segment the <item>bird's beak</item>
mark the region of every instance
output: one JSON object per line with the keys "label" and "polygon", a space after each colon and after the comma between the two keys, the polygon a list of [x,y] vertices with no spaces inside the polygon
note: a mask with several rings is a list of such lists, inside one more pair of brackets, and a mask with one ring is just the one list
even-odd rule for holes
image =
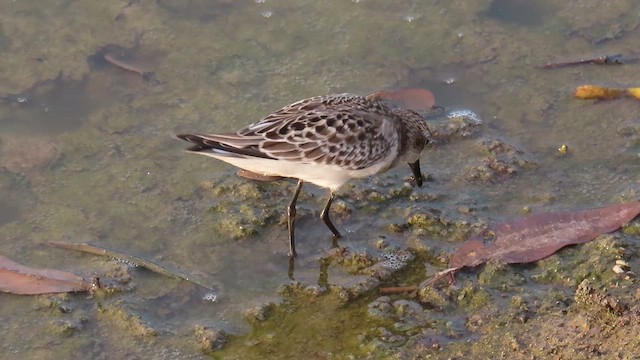
{"label": "bird's beak", "polygon": [[422,176],[419,161],[420,160],[416,160],[416,161],[412,163],[408,163],[409,167],[410,167],[417,185],[419,187],[421,187],[423,183],[423,178]]}

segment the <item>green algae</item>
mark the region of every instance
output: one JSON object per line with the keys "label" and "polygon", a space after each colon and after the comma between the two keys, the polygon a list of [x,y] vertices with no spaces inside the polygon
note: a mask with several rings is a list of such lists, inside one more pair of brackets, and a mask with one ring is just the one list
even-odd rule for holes
{"label": "green algae", "polygon": [[640,222],[636,222],[638,221],[624,225],[621,230],[624,233],[628,235],[640,235]]}
{"label": "green algae", "polygon": [[426,233],[422,235],[440,238],[453,242],[466,240],[477,226],[465,220],[459,219],[453,219],[445,215],[439,215],[433,212],[417,212],[409,217],[407,220],[407,224],[414,228],[422,230]]}
{"label": "green algae", "polygon": [[441,291],[431,286],[421,287],[418,291],[418,298],[422,304],[425,304],[426,306],[433,307],[443,308],[449,305],[451,301],[449,297]]}
{"label": "green algae", "polygon": [[498,289],[504,292],[519,292],[524,284],[526,284],[527,280],[525,276],[521,274],[515,266],[510,266],[491,261],[489,261],[484,267],[478,276],[478,283],[490,289]]}
{"label": "green algae", "polygon": [[[361,348],[358,339],[363,330],[359,321],[366,316],[366,310],[359,306],[344,306],[333,301],[327,301],[321,297],[313,301],[302,301],[276,306],[269,317],[255,326],[249,334],[240,338],[232,336],[227,346],[221,351],[215,354],[216,358],[233,359],[255,359],[263,357],[276,356],[284,358],[316,357],[329,350],[358,357],[366,355],[366,349]],[[331,321],[326,320],[326,314],[330,314]],[[380,322],[372,320],[370,326]]]}
{"label": "green algae", "polygon": [[455,299],[459,306],[473,310],[480,308],[490,303],[492,299],[490,295],[487,291],[482,288],[472,284],[469,284],[459,290]]}
{"label": "green algae", "polygon": [[623,244],[620,240],[611,235],[603,235],[584,245],[578,250],[572,248],[566,249],[561,253],[539,261],[539,270],[531,277],[536,281],[542,283],[559,283],[570,284],[576,286],[586,278],[598,284],[603,284],[611,282],[615,278],[615,274],[610,269],[615,263],[615,259],[620,259],[625,252]]}
{"label": "green algae", "polygon": [[158,332],[142,320],[140,316],[130,313],[120,306],[115,304],[111,305],[105,306],[98,305],[98,317],[102,320],[111,322],[116,327],[131,334],[133,336],[142,337],[156,336]]}

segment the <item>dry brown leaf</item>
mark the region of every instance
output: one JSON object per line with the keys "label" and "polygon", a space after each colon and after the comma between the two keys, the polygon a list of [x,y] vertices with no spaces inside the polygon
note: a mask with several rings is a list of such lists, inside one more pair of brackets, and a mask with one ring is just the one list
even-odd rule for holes
{"label": "dry brown leaf", "polygon": [[81,291],[87,291],[91,285],[82,278],[72,273],[50,269],[38,269],[26,267],[0,255],[0,291],[16,294],[27,295]]}
{"label": "dry brown leaf", "polygon": [[417,88],[408,88],[392,91],[381,91],[373,93],[367,96],[368,99],[373,100],[388,100],[403,108],[411,109],[417,111],[430,111],[435,104],[435,98],[432,92],[425,89]]}
{"label": "dry brown leaf", "polygon": [[491,259],[504,263],[526,263],[536,261],[551,255],[563,247],[574,244],[584,243],[592,240],[601,234],[614,231],[637,216],[640,212],[640,202],[623,203],[600,208],[577,211],[555,212],[540,213],[520,218],[489,228],[479,235],[465,242],[453,255],[449,264],[451,268],[471,267],[479,265]]}

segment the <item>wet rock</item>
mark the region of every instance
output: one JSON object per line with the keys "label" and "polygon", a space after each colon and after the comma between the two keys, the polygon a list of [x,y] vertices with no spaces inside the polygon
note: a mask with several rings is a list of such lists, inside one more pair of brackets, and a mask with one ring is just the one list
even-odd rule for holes
{"label": "wet rock", "polygon": [[423,310],[422,306],[418,303],[414,301],[404,300],[398,300],[392,303],[394,308],[396,317],[401,320],[406,321],[413,322],[417,322],[421,320],[423,314]]}
{"label": "wet rock", "polygon": [[403,345],[406,341],[406,337],[399,335],[393,333],[385,328],[381,327],[377,330],[379,331],[379,335],[378,339],[382,342],[382,347],[384,348],[397,347]]}
{"label": "wet rock", "polygon": [[459,306],[464,307],[470,309],[477,309],[483,307],[491,301],[491,297],[489,293],[485,290],[473,284],[470,284],[462,288],[458,291],[455,297]]}
{"label": "wet rock", "polygon": [[[404,198],[408,197],[413,194],[414,190],[415,190],[413,186],[410,185],[412,184],[407,183],[403,183],[402,187],[397,187],[393,188],[388,191],[388,194],[390,198]],[[428,179],[424,179],[425,176],[423,174],[423,181],[428,181]]]}
{"label": "wet rock", "polygon": [[522,151],[516,147],[512,145],[508,144],[501,140],[497,139],[485,139],[478,144],[481,149],[493,155],[505,155],[511,157],[522,154]]}
{"label": "wet rock", "polygon": [[618,265],[614,265],[612,269],[615,273],[620,275],[625,273],[625,271],[622,267]]}
{"label": "wet rock", "polygon": [[484,225],[483,223],[472,224],[467,220],[463,218],[458,214],[456,219],[436,209],[421,209],[412,213],[407,220],[407,225],[414,229],[420,229],[427,232],[422,236],[435,237],[445,239],[448,241],[462,241],[468,238],[475,229]]}
{"label": "wet rock", "polygon": [[265,304],[249,308],[243,311],[243,316],[248,322],[253,323],[265,321],[274,308],[274,304]]}
{"label": "wet rock", "polygon": [[407,250],[403,249],[394,249],[386,248],[384,252],[379,256],[385,260],[380,263],[380,266],[389,268],[396,271],[401,269],[405,267],[407,263],[414,259],[415,256]]}
{"label": "wet rock", "polygon": [[364,269],[370,267],[378,261],[376,257],[371,253],[365,250],[363,251],[354,251],[347,247],[339,247],[329,250],[328,256],[351,273],[358,274]]}
{"label": "wet rock", "polygon": [[520,323],[524,323],[528,321],[529,317],[529,307],[526,301],[523,297],[519,296],[513,296],[510,301],[509,310],[508,316],[510,320],[516,321]]}
{"label": "wet rock", "polygon": [[327,287],[318,285],[310,285],[306,286],[305,290],[309,295],[314,296],[316,297],[327,293],[328,291]]}
{"label": "wet rock", "polygon": [[93,298],[107,298],[119,293],[132,290],[136,284],[132,282],[132,278],[129,269],[137,267],[137,264],[130,263],[126,263],[118,259],[114,259],[105,264],[107,267],[104,271],[102,277],[93,277],[92,282],[95,286],[91,287],[90,296]]}
{"label": "wet rock", "polygon": [[445,141],[454,138],[468,137],[473,135],[478,132],[483,121],[479,115],[470,110],[461,109],[459,110],[453,110],[449,112],[444,116],[444,120],[434,119],[434,121],[430,121],[429,125],[433,135],[433,139],[437,141]]}
{"label": "wet rock", "polygon": [[431,285],[429,279],[420,284],[418,291],[418,298],[421,303],[430,308],[443,308],[448,305],[450,301],[447,296],[438,289],[435,288]]}
{"label": "wet rock", "polygon": [[156,336],[158,334],[157,330],[153,328],[142,320],[140,316],[128,313],[129,312],[122,307],[120,301],[114,304],[106,306],[99,304],[97,309],[98,311],[99,318],[110,322],[122,329],[131,333],[132,335],[142,337]]}
{"label": "wet rock", "polygon": [[333,203],[331,209],[331,214],[337,218],[345,219],[346,218],[352,213],[352,210],[350,206],[342,199],[336,199]]}
{"label": "wet rock", "polygon": [[[410,251],[389,246],[387,246],[381,252],[369,251],[355,251],[348,247],[340,247],[329,250],[324,260],[330,262],[334,261],[350,273],[356,275],[367,275],[373,279],[380,280],[386,279],[395,272],[403,268],[415,257]],[[357,286],[367,288],[365,287],[375,286],[376,281],[370,280],[360,281]],[[361,293],[360,290],[352,289],[356,293]],[[386,246],[384,241],[378,245]]]}
{"label": "wet rock", "polygon": [[50,331],[61,336],[65,337],[69,337],[82,328],[82,322],[80,322],[68,319],[60,319],[52,321],[49,325]]}
{"label": "wet rock", "polygon": [[336,285],[330,285],[329,288],[331,292],[332,295],[336,296],[339,301],[343,304],[345,304],[354,299],[351,295],[348,289],[342,286]]}
{"label": "wet rock", "polygon": [[622,303],[619,299],[604,292],[594,289],[589,281],[585,279],[579,285],[575,292],[574,299],[577,304],[598,310],[612,313],[616,315],[621,315],[628,310],[628,306]]}
{"label": "wet rock", "polygon": [[433,202],[441,199],[444,195],[439,193],[437,193],[432,190],[423,190],[419,192],[414,192],[409,196],[409,200],[413,202],[417,202],[421,203],[426,202]]}
{"label": "wet rock", "polygon": [[382,296],[371,302],[368,306],[368,315],[373,318],[377,318],[382,319],[391,318],[392,314],[393,306],[392,306],[390,297],[386,296]]}
{"label": "wet rock", "polygon": [[516,168],[508,164],[501,160],[494,158],[487,157],[482,160],[482,164],[477,166],[470,167],[466,169],[465,176],[468,181],[473,182],[490,183],[507,178],[515,176],[518,172]]}
{"label": "wet rock", "polygon": [[388,197],[374,190],[372,190],[368,193],[367,198],[367,200],[371,202],[376,202],[381,203],[386,201],[387,199],[388,201]]}
{"label": "wet rock", "polygon": [[438,335],[435,330],[431,329],[424,329],[422,334],[417,335],[411,338],[411,342],[414,349],[419,353],[431,352],[436,351],[441,349],[441,340],[439,340],[443,337]]}
{"label": "wet rock", "polygon": [[521,150],[514,146],[497,139],[483,140],[478,144],[479,150],[489,154],[481,159],[481,164],[468,167],[465,171],[465,177],[468,181],[472,182],[491,183],[504,180],[513,177],[523,170],[532,169],[538,166],[536,163],[530,160],[523,158]]}
{"label": "wet rock", "polygon": [[391,250],[387,249],[383,253],[379,255],[378,262],[371,266],[362,270],[361,273],[366,274],[376,279],[381,280],[388,279],[391,275],[407,266],[407,264],[415,258],[413,254],[407,250],[401,249],[395,249]]}
{"label": "wet rock", "polygon": [[625,225],[622,228],[622,232],[628,235],[640,235],[640,221],[636,221]]}
{"label": "wet rock", "polygon": [[383,250],[387,248],[391,245],[387,240],[383,238],[380,238],[376,240],[374,245],[376,249],[381,250]]}
{"label": "wet rock", "polygon": [[618,266],[622,269],[626,271],[626,270],[630,270],[630,266],[628,262],[624,260],[621,259],[617,259],[615,262],[616,266]]}
{"label": "wet rock", "polygon": [[495,261],[488,261],[478,277],[478,284],[483,285],[489,288],[498,289],[502,291],[516,291],[522,287],[526,282],[526,278],[521,274],[517,272],[517,268]]}
{"label": "wet rock", "polygon": [[283,284],[279,287],[277,291],[279,295],[290,298],[297,298],[301,297],[306,298],[317,297],[326,294],[329,290],[327,287],[318,285],[310,284],[304,284],[295,280],[294,282]]}
{"label": "wet rock", "polygon": [[219,350],[223,348],[227,342],[227,334],[223,330],[213,329],[207,327],[201,326],[196,326],[194,332],[199,345],[200,350],[205,353],[209,353],[215,350]]}
{"label": "wet rock", "polygon": [[351,300],[355,299],[368,292],[378,287],[380,283],[378,279],[373,277],[369,277],[353,285],[347,289],[349,295],[349,299]]}
{"label": "wet rock", "polygon": [[36,310],[47,309],[54,310],[60,313],[65,314],[73,312],[73,307],[68,301],[68,294],[56,294],[39,296],[35,308]]}
{"label": "wet rock", "polygon": [[267,202],[263,201],[258,201],[269,195],[270,191],[266,190],[262,185],[245,181],[241,182],[235,180],[227,179],[217,183],[207,180],[200,185],[202,189],[208,192],[216,204],[209,209],[209,213],[217,223],[217,228],[234,240],[244,239],[259,232],[262,227],[276,224],[284,214],[284,203],[281,211]]}

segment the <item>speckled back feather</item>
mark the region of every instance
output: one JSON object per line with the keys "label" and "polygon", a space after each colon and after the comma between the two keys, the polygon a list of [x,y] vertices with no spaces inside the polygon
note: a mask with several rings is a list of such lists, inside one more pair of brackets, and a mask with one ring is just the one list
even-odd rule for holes
{"label": "speckled back feather", "polygon": [[349,170],[356,170],[369,167],[388,155],[391,149],[401,143],[399,136],[401,123],[390,109],[376,101],[372,101],[360,96],[348,94],[337,94],[310,98],[288,105],[258,122],[247,126],[234,134],[222,134],[200,135],[207,140],[218,142],[229,151],[234,148],[241,154],[283,160],[332,165],[336,165]]}

